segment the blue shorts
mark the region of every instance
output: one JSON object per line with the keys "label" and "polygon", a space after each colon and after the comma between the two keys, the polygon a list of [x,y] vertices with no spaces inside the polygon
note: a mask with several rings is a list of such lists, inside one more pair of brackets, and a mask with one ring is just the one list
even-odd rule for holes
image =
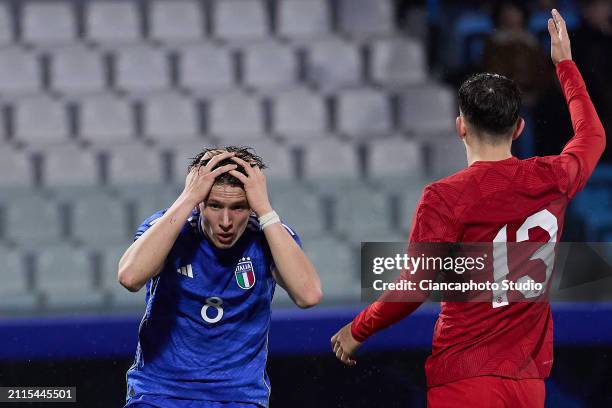
{"label": "blue shorts", "polygon": [[253,403],[231,402],[200,401],[184,399],[179,399],[157,395],[146,395],[138,395],[130,398],[124,408],[263,408],[262,406]]}

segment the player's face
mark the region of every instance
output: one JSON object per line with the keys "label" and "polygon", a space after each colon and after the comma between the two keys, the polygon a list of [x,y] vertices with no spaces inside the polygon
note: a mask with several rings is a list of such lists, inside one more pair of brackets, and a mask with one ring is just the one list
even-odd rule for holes
{"label": "player's face", "polygon": [[204,217],[203,228],[208,237],[217,248],[231,248],[243,233],[246,227],[251,212],[244,189],[240,187],[227,185],[213,185],[206,201],[200,205],[200,211]]}

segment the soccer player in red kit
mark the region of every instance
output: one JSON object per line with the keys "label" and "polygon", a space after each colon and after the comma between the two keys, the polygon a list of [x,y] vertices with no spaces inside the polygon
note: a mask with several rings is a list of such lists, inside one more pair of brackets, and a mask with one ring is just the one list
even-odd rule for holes
{"label": "soccer player in red kit", "polygon": [[[563,227],[565,209],[570,199],[584,187],[605,147],[605,133],[572,56],[565,21],[555,9],[547,25],[551,36],[551,55],[570,113],[575,134],[559,155],[519,160],[511,155],[511,144],[521,133],[525,122],[519,117],[520,93],[513,81],[495,74],[478,74],[467,80],[459,91],[460,114],[456,122],[457,132],[466,146],[468,165],[466,169],[426,186],[414,215],[409,241],[413,243],[434,242],[486,242],[501,243],[529,241],[554,243],[559,241]],[[433,335],[432,353],[425,365],[428,390],[427,398],[429,407],[543,407],[545,398],[544,378],[549,375],[553,360],[553,322],[548,302],[507,302],[503,294],[493,296],[491,302],[443,302]],[[354,353],[368,337],[409,315],[420,303],[385,302],[380,300],[367,307],[350,323],[331,338],[334,353],[346,365],[355,365]],[[505,275],[509,268],[505,258]]]}

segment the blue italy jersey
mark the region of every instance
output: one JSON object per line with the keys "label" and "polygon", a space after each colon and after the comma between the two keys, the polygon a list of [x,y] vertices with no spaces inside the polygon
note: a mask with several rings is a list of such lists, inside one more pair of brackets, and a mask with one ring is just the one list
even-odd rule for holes
{"label": "blue italy jersey", "polygon": [[[205,236],[201,228],[200,216],[194,213],[184,226],[168,256],[161,273],[147,283],[146,310],[139,328],[139,340],[134,363],[127,373],[127,401],[146,395],[154,395],[189,400],[228,401],[256,404],[267,407],[271,386],[266,371],[268,334],[271,317],[271,303],[275,288],[275,282],[272,276],[273,260],[268,244],[256,218],[251,216],[245,231],[231,249],[217,249]],[[136,239],[141,235],[164,214],[165,210],[158,212],[146,220],[137,230]],[[286,227],[295,240],[300,243],[296,234]]]}

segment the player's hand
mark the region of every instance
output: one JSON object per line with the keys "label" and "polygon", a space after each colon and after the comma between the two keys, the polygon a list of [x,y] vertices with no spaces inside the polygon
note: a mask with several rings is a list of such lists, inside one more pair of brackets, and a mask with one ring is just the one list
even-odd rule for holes
{"label": "player's hand", "polygon": [[243,183],[249,205],[254,212],[260,217],[265,214],[271,212],[272,208],[269,199],[267,189],[267,183],[266,178],[262,170],[257,166],[252,166],[244,160],[234,156],[235,157],[230,158],[243,168],[247,174],[246,176],[240,172],[234,169],[233,169],[228,172]]}
{"label": "player's hand", "polygon": [[551,57],[554,64],[556,65],[560,62],[566,60],[572,60],[571,45],[565,21],[559,12],[554,8],[551,13],[553,18],[548,19],[548,28],[551,39]]}
{"label": "player's hand", "polygon": [[331,343],[332,349],[338,359],[343,363],[350,366],[356,365],[356,361],[352,357],[357,350],[362,344],[353,338],[351,331],[351,327],[352,323],[349,323],[337,332],[331,339]]}
{"label": "player's hand", "polygon": [[[232,152],[225,152],[214,155],[207,164],[193,167],[186,177],[185,183],[185,187],[182,194],[189,198],[188,199],[193,201],[194,206],[205,200],[209,193],[213,185],[215,180],[219,175],[237,168],[236,164],[229,164],[213,169],[220,161],[233,157],[236,154]],[[203,158],[208,160],[208,157]]]}

